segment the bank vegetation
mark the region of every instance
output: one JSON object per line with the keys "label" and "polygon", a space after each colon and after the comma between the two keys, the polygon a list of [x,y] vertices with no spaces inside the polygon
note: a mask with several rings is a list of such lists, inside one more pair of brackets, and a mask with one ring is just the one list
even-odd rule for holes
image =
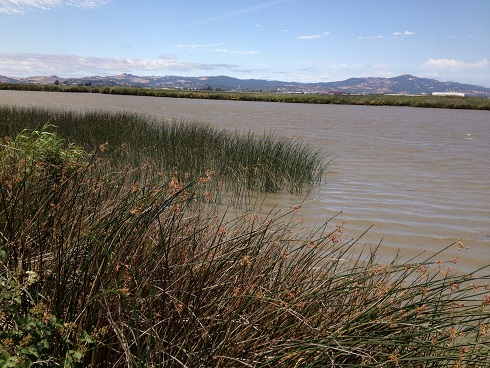
{"label": "bank vegetation", "polygon": [[[221,200],[243,194],[225,182],[246,181],[237,185],[255,192],[299,190],[299,181],[305,186],[316,184],[320,153],[304,144],[275,137],[237,136],[190,123],[159,122],[136,115],[99,113],[75,113],[35,109],[1,108],[0,113],[0,357],[1,366],[186,367],[488,367],[490,363],[490,275],[486,267],[469,274],[456,274],[442,252],[428,259],[379,261],[375,247],[364,246],[358,239],[344,239],[342,226],[326,223],[306,232],[294,216],[301,206],[260,216],[251,208],[233,216]],[[246,161],[233,163],[244,175],[225,169],[230,158],[194,151],[193,139],[202,144],[217,137],[224,147],[245,144]],[[309,174],[296,175],[283,161],[295,162],[297,155],[314,163]],[[285,178],[270,172],[267,159],[280,164]],[[177,145],[166,138],[169,131],[175,134]]]}
{"label": "bank vegetation", "polygon": [[110,86],[81,86],[59,85],[15,84],[0,84],[0,90],[14,90],[60,92],[97,93],[119,95],[128,95],[158,97],[203,99],[271,102],[294,103],[327,104],[356,105],[387,106],[396,106],[457,109],[490,110],[490,98],[484,97],[470,97],[419,95],[359,95],[339,94],[299,93],[257,92],[218,91],[198,90],[158,89],[149,88]]}

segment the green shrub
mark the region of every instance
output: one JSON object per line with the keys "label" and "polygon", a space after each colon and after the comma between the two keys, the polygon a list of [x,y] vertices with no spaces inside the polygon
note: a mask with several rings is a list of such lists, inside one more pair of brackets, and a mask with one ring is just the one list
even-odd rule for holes
{"label": "green shrub", "polygon": [[9,270],[3,263],[5,256],[5,251],[0,248],[0,298],[0,367],[50,367],[55,366],[74,367],[78,363],[82,362],[88,349],[95,345],[95,340],[84,331],[79,332],[75,323],[66,323],[52,314],[48,306],[42,301],[38,301],[40,296],[37,284],[41,281],[39,276],[35,271]]}
{"label": "green shrub", "polygon": [[69,173],[74,170],[85,157],[84,151],[79,147],[72,144],[64,145],[63,139],[60,138],[57,133],[47,131],[55,127],[49,124],[45,124],[41,130],[25,130],[20,133],[12,140],[7,139],[4,143],[4,147],[0,152],[0,162],[4,165],[15,164],[23,166],[19,171],[25,175],[46,175],[52,177],[60,178],[68,172]]}

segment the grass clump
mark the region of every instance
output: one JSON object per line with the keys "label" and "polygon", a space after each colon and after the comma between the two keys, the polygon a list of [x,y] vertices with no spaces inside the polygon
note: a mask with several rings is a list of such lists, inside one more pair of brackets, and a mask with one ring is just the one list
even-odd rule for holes
{"label": "grass clump", "polygon": [[[418,262],[378,262],[374,249],[360,253],[357,241],[342,239],[342,226],[332,227],[327,223],[308,234],[300,230],[291,213],[273,212],[262,218],[252,213],[236,216],[227,215],[209,202],[206,185],[213,179],[206,174],[181,180],[172,174],[154,170],[149,156],[144,166],[134,168],[129,148],[115,160],[101,149],[83,154],[54,133],[25,132],[0,147],[0,305],[0,362],[4,365],[123,367],[278,367],[359,367],[487,367],[490,363],[490,311],[489,276],[485,268],[469,275],[458,275],[435,257]],[[49,170],[25,170],[26,161],[36,168],[45,158],[30,161],[33,147],[43,146],[37,140],[51,139],[60,144],[63,159]]]}

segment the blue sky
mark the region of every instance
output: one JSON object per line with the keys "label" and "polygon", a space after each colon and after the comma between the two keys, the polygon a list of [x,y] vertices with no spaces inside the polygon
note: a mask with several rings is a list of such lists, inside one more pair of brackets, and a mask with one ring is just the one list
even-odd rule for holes
{"label": "blue sky", "polygon": [[202,76],[227,75],[243,79],[250,78],[306,82],[338,81],[353,77],[390,77],[405,74],[490,87],[490,0],[206,0],[0,0],[0,75],[16,76],[55,75],[60,77],[121,74]]}

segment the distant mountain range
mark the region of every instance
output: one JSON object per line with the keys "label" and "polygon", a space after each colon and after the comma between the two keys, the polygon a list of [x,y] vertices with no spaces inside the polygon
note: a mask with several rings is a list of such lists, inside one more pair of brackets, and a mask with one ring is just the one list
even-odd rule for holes
{"label": "distant mountain range", "polygon": [[55,76],[43,76],[20,78],[0,76],[0,83],[29,83],[50,84],[55,83],[71,85],[114,86],[126,86],[148,88],[162,88],[193,89],[199,90],[206,89],[230,91],[265,91],[293,93],[369,94],[431,94],[435,92],[454,92],[474,96],[490,97],[490,88],[474,85],[451,82],[443,82],[433,79],[421,78],[407,74],[391,78],[379,78],[375,77],[363,78],[352,78],[342,81],[318,83],[306,83],[275,81],[256,79],[241,79],[225,76],[184,77],[180,76],[138,76],[124,73],[120,75],[110,76],[97,76],[77,78],[62,78]]}

